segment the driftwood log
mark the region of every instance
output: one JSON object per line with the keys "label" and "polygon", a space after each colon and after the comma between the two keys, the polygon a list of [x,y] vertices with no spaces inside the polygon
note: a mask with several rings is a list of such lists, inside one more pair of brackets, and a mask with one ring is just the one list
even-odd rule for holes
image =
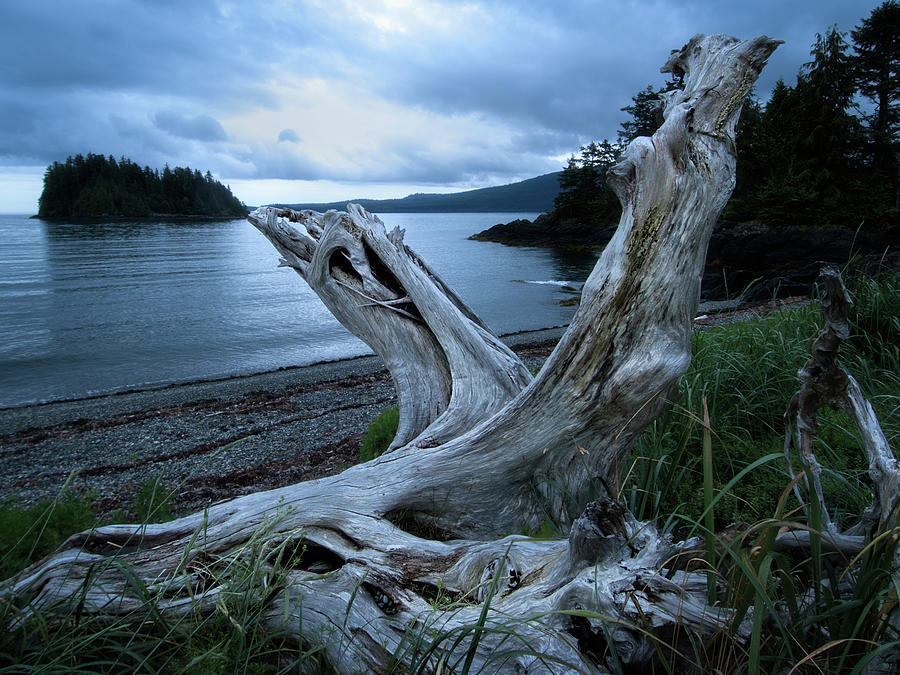
{"label": "driftwood log", "polygon": [[[383,358],[396,383],[401,409],[400,427],[389,453],[332,477],[235,499],[163,525],[112,525],[71,537],[59,550],[6,584],[1,596],[27,610],[77,601],[82,612],[118,614],[141,609],[146,589],[163,613],[214,612],[226,589],[216,583],[215,570],[256,555],[266,573],[244,591],[258,596],[271,626],[289,627],[300,641],[323,644],[328,661],[341,672],[379,671],[397,658],[413,668],[462,667],[518,672],[604,669],[612,646],[620,663],[640,665],[654,659],[657,638],[677,642],[677,636],[707,635],[730,624],[730,608],[707,605],[707,575],[665,568],[668,559],[697,542],[675,543],[634,518],[616,500],[623,463],[635,438],[659,413],[690,359],[691,330],[710,233],[733,188],[735,170],[734,130],[744,98],[778,42],[764,36],[746,41],[715,35],[694,37],[663,66],[681,85],[663,96],[663,124],[652,137],[634,139],[608,177],[624,208],[620,224],[584,287],[581,309],[536,378],[405,243],[401,231],[386,232],[380,220],[352,204],[346,214],[260,208],[249,217],[339,319]],[[549,522],[568,538],[540,539],[530,535]]]}
{"label": "driftwood log", "polygon": [[[782,549],[798,549],[809,551],[815,544],[824,550],[840,552],[846,561],[857,559],[866,548],[875,549],[873,538],[884,540],[881,545],[892,551],[890,568],[896,586],[900,587],[900,498],[900,465],[894,455],[869,402],[863,395],[859,384],[838,362],[840,344],[849,337],[848,310],[852,300],[837,270],[829,267],[822,270],[819,279],[825,325],[812,345],[812,356],[798,373],[800,388],[790,402],[785,415],[785,457],[799,503],[809,512],[814,510],[821,525],[819,531],[804,527],[786,528],[775,539],[775,546]],[[822,468],[813,451],[813,442],[818,432],[817,412],[826,407],[845,412],[858,431],[869,466],[869,476],[872,482],[873,502],[856,525],[843,531],[831,517],[820,480]],[[882,652],[871,661],[866,673],[900,673],[900,652]],[[892,607],[884,607],[884,623],[894,635],[900,634],[900,611],[894,602]],[[796,451],[804,470],[800,477],[795,476],[791,450]],[[808,506],[799,487],[801,477],[809,501]],[[807,598],[810,610],[814,609],[813,599]]]}

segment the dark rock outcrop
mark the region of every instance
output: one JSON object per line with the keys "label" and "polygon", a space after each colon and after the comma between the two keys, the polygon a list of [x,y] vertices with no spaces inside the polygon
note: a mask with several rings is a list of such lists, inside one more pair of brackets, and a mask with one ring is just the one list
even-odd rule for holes
{"label": "dark rock outcrop", "polygon": [[[741,297],[745,301],[756,301],[807,293],[823,264],[834,264],[873,273],[885,269],[897,271],[900,225],[870,226],[865,224],[857,230],[836,226],[809,228],[790,226],[770,226],[765,224],[720,222],[713,234],[709,246],[701,296],[705,300]],[[475,240],[500,242],[507,245],[581,249],[602,249],[615,231],[615,225],[584,224],[574,220],[559,219],[552,213],[544,213],[533,221],[519,220],[494,226],[470,237]]]}
{"label": "dark rock outcrop", "polygon": [[776,295],[780,297],[807,293],[823,265],[832,264],[873,273],[885,268],[895,270],[898,262],[897,245],[900,240],[900,226],[895,225],[881,228],[863,226],[857,230],[844,227],[805,228],[792,226],[773,226],[757,223],[721,223],[714,232],[709,245],[703,284],[703,297],[708,299],[740,295],[746,301],[769,299]]}
{"label": "dark rock outcrop", "polygon": [[561,219],[552,212],[542,214],[533,221],[518,219],[506,224],[498,224],[486,230],[470,236],[470,240],[491,241],[514,246],[530,246],[579,249],[590,248],[602,249],[612,236],[615,230],[615,224],[602,225],[598,224],[585,224],[573,219]]}

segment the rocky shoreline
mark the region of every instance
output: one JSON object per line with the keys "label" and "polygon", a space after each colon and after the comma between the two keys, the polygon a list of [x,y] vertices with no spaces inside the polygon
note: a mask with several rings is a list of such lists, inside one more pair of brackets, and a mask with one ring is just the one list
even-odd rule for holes
{"label": "rocky shoreline", "polygon": [[[383,409],[397,404],[394,387],[379,358],[368,356],[241,377],[12,408],[0,409],[0,458],[7,474],[0,487],[0,500],[25,506],[58,496],[64,489],[76,495],[91,495],[99,514],[128,510],[146,482],[156,479],[175,494],[172,511],[181,515],[233,497],[337,473],[358,461],[358,447],[366,428]],[[794,298],[738,309],[732,303],[705,303],[694,325],[697,329],[757,316],[806,302],[804,298]],[[540,367],[566,328],[559,327],[510,335],[502,337],[530,368]]]}
{"label": "rocky shoreline", "polygon": [[[838,226],[804,227],[791,225],[773,226],[760,223],[739,223],[722,221],[714,229],[709,244],[702,286],[703,300],[713,300],[740,295],[747,302],[768,300],[776,295],[780,297],[806,293],[824,265],[832,264],[872,274],[887,270],[895,273],[900,267],[897,244],[900,239],[900,224],[886,223],[876,226],[865,224],[856,229]],[[557,220],[553,213],[545,213],[530,221],[522,219],[494,226],[469,237],[474,240],[495,242],[513,246],[531,246],[580,250],[602,250],[615,232],[615,225],[585,225],[573,220]]]}
{"label": "rocky shoreline", "polygon": [[[0,486],[0,501],[12,500],[23,506],[54,497],[65,489],[77,495],[91,495],[100,514],[129,508],[144,484],[156,479],[175,493],[174,512],[186,513],[238,495],[336,473],[357,461],[358,447],[366,427],[383,409],[397,404],[394,388],[380,359],[370,356],[234,378],[5,409],[0,410],[0,456],[7,476]],[[540,365],[564,331],[563,327],[512,335],[504,338],[531,365]]]}

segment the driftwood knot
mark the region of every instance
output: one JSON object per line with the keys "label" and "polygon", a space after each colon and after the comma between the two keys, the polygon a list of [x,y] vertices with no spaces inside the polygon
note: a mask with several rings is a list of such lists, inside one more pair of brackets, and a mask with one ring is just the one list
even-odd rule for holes
{"label": "driftwood knot", "polygon": [[[488,596],[494,593],[504,595],[515,590],[521,586],[523,574],[519,565],[508,551],[503,557],[491,560],[484,568],[478,587],[474,595],[477,602],[484,602]],[[498,574],[505,576],[505,584],[503,579],[495,580]]]}
{"label": "driftwood knot", "polygon": [[623,504],[605,497],[601,497],[587,505],[581,516],[573,523],[569,535],[569,552],[571,563],[575,566],[583,566],[589,564],[595,564],[599,561],[607,558],[621,550],[626,544],[629,537],[628,523],[630,514]]}

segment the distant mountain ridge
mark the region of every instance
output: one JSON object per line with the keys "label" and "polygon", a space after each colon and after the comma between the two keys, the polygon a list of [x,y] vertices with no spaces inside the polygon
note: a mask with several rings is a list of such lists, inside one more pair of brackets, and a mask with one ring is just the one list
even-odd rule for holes
{"label": "distant mountain ridge", "polygon": [[348,203],[357,203],[372,213],[457,212],[544,212],[553,210],[553,202],[560,189],[558,180],[559,172],[554,172],[511,184],[446,194],[430,194],[418,193],[395,199],[351,199],[327,203],[279,203],[272,206],[287,207],[297,210],[310,209],[321,212],[332,209],[343,210]]}

